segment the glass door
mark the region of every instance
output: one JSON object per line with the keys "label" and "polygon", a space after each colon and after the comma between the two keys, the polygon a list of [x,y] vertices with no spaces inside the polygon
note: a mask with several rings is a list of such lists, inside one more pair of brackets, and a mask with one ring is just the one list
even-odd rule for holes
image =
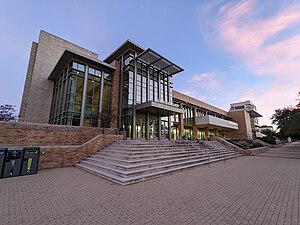
{"label": "glass door", "polygon": [[145,119],[141,118],[140,118],[136,120],[136,138],[139,139],[146,139],[146,126]]}
{"label": "glass door", "polygon": [[149,128],[149,138],[152,139],[158,139],[157,124],[157,120],[155,119],[150,119]]}

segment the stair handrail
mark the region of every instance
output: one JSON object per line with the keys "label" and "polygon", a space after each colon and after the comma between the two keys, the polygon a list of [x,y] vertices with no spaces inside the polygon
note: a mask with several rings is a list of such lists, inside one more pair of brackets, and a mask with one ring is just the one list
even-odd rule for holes
{"label": "stair handrail", "polygon": [[204,147],[206,154],[208,158],[209,168],[210,166],[210,152],[207,146],[207,145],[206,141],[202,140],[202,139],[197,137],[193,135],[192,135],[195,140],[200,143],[204,145]]}
{"label": "stair handrail", "polygon": [[[182,140],[190,145],[195,148],[199,150],[205,154],[207,156],[209,168],[210,168],[210,154],[207,147],[206,148],[206,143],[204,142],[203,141],[204,145],[204,151],[198,147],[195,146],[189,141],[181,138],[181,140]],[[198,138],[192,135],[194,138],[200,142],[198,143],[201,143],[200,140],[198,140]]]}
{"label": "stair handrail", "polygon": [[[223,138],[219,137],[215,137],[214,140],[218,142],[220,144],[224,145],[225,147],[229,147],[224,144],[221,142],[226,142],[232,144],[230,145],[235,145],[231,143],[227,140]],[[237,161],[237,154],[235,154],[235,158]]]}
{"label": "stair handrail", "polygon": [[116,135],[119,134],[119,128],[113,128],[109,130],[108,131],[104,130],[103,135],[111,134],[112,133],[115,131],[117,132],[115,133]]}

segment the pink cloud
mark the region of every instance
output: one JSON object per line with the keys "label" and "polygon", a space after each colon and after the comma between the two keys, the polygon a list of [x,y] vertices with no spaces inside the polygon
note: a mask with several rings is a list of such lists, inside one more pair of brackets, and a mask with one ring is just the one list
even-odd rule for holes
{"label": "pink cloud", "polygon": [[219,78],[217,78],[216,74],[212,73],[201,73],[197,74],[192,77],[192,81],[196,82],[197,86],[206,89],[215,89],[220,87],[220,82]]}
{"label": "pink cloud", "polygon": [[[279,38],[280,34],[296,25],[300,25],[300,3],[288,4],[272,16],[263,19],[257,15],[257,10],[262,8],[261,2],[253,0],[243,0],[236,3],[227,3],[218,9],[218,14],[211,24],[215,32],[209,34],[213,35],[208,40],[217,41],[218,47],[222,47],[225,51],[238,57],[251,72],[256,75],[269,77],[272,81],[272,86],[267,88],[255,87],[246,87],[239,95],[241,100],[249,99],[255,103],[264,116],[263,121],[270,123],[269,119],[274,112],[274,108],[281,108],[290,105],[295,105],[295,99],[300,88],[300,34],[296,34],[287,36],[287,33]],[[211,12],[207,11],[207,15],[201,15],[208,18]],[[205,29],[205,25],[199,29]],[[206,32],[202,30],[202,33]]]}

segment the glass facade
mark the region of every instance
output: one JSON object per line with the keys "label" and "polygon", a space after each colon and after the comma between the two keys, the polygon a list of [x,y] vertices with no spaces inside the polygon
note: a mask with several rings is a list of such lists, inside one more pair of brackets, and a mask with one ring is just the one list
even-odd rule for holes
{"label": "glass facade", "polygon": [[105,72],[98,68],[98,69],[76,61],[71,61],[56,78],[54,82],[53,96],[51,109],[49,123],[54,124],[80,126],[80,125],[93,127],[97,127],[100,113],[104,111],[110,111],[111,107],[111,94],[112,78],[111,74]]}
{"label": "glass facade", "polygon": [[[134,106],[140,104],[151,101],[172,105],[172,90],[173,86],[172,81],[172,75],[167,74],[166,72],[148,64],[140,60],[135,58],[135,52],[131,51],[127,51],[122,57],[123,59],[122,63],[123,69],[122,84],[122,108],[121,119],[122,127],[126,132],[128,137],[133,137],[133,124],[135,118],[135,130],[136,138],[146,138],[145,129],[146,123],[145,115],[138,112],[134,112]],[[168,123],[168,117],[161,119],[161,126],[158,125],[158,115],[150,115],[152,119],[149,119],[149,138],[158,138],[159,132],[162,137],[168,138],[170,131]],[[158,128],[161,129],[158,133]]]}

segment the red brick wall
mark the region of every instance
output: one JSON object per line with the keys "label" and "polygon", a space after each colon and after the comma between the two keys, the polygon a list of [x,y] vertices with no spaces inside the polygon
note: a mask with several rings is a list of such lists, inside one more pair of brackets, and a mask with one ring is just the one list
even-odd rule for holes
{"label": "red brick wall", "polygon": [[122,135],[102,135],[102,134],[95,137],[82,145],[78,146],[55,146],[53,147],[49,146],[41,147],[41,155],[39,168],[42,169],[69,167],[73,166],[81,160],[94,154],[98,151],[118,140],[124,139]]}
{"label": "red brick wall", "polygon": [[120,73],[120,62],[116,61],[113,61],[112,64],[116,69],[113,75],[112,94],[112,116],[111,127],[113,128],[117,128],[118,126],[118,117],[119,99],[119,91]]}
{"label": "red brick wall", "polygon": [[108,128],[105,130],[99,128],[81,127],[55,125],[28,123],[18,123],[0,122],[0,146],[12,147],[13,146],[38,146],[41,148],[41,152],[39,168],[42,169],[57,168],[73,166],[81,160],[93,154],[114,142],[114,141],[123,139],[123,135],[105,134],[107,135],[100,134],[104,131],[112,130]]}
{"label": "red brick wall", "polygon": [[45,124],[29,123],[18,123],[0,122],[0,146],[35,146],[68,145],[80,145],[94,137],[104,130],[99,128],[81,127],[72,126],[56,125]]}

